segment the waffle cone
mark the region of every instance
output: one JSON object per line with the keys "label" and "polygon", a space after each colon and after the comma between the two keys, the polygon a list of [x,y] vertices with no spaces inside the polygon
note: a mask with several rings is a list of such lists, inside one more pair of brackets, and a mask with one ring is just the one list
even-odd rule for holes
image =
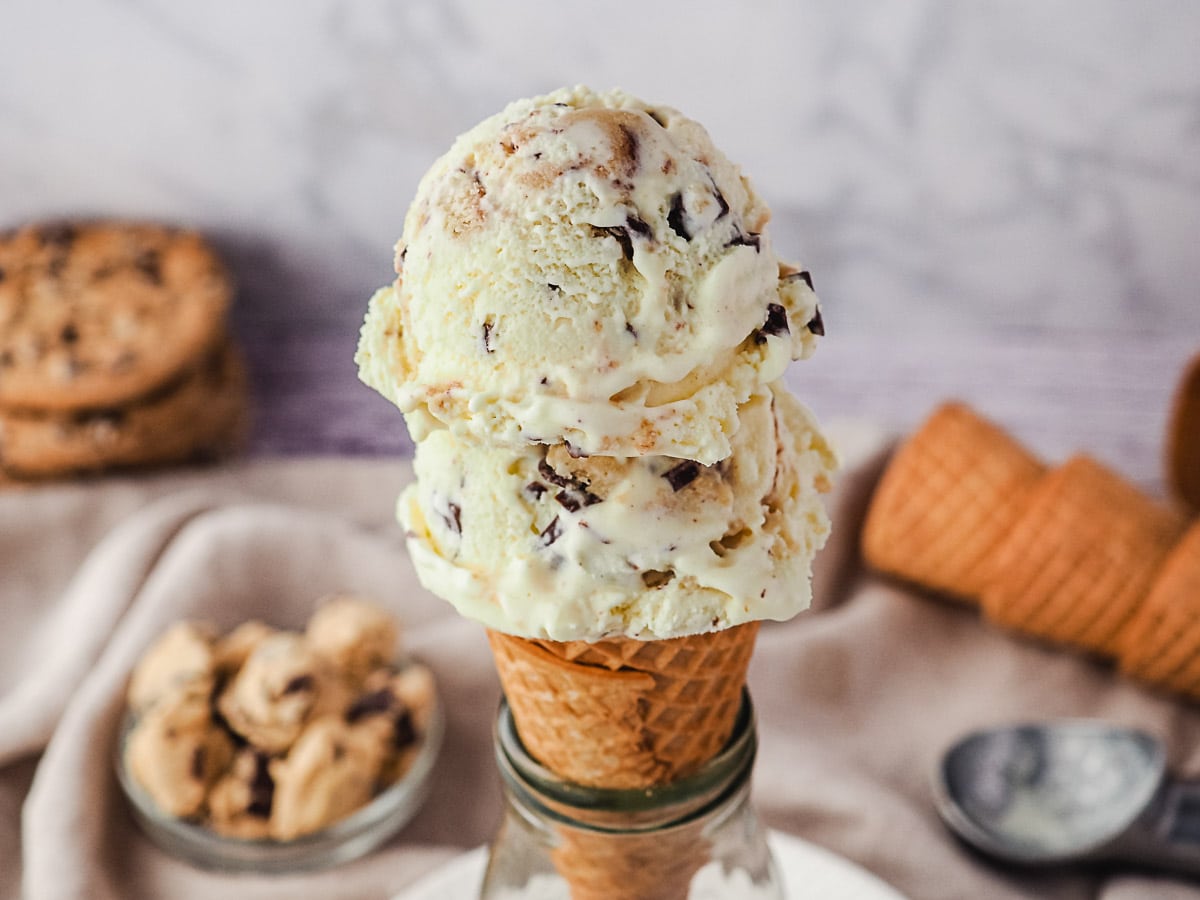
{"label": "waffle cone", "polygon": [[600,832],[563,830],[561,843],[553,853],[554,863],[569,883],[571,900],[687,900],[694,875],[707,862],[710,850],[699,823],[690,822],[668,833],[654,832],[617,838]]}
{"label": "waffle cone", "polygon": [[1200,353],[1191,360],[1185,371],[1176,392],[1166,441],[1168,482],[1176,497],[1190,508],[1193,513],[1200,514]]}
{"label": "waffle cone", "polygon": [[987,583],[996,550],[1020,512],[1024,498],[1042,473],[1042,465],[1009,435],[959,402],[940,406],[915,434],[897,451],[874,494],[863,530],[863,550],[866,561],[878,569],[962,599],[978,599]]}
{"label": "waffle cone", "polygon": [[1166,559],[1148,596],[1128,625],[1120,644],[1120,667],[1123,672],[1146,683],[1200,698],[1200,521],[1196,521]]}
{"label": "waffle cone", "polygon": [[[530,640],[489,631],[492,651],[517,730],[527,750],[552,772],[569,781],[593,787],[627,789],[663,785],[693,773],[725,747],[734,726],[759,623],[752,623],[713,633],[659,641],[618,638],[591,643]],[[552,859],[569,886],[572,900],[686,900],[692,878],[707,860],[710,852],[696,821],[663,832],[620,834],[563,826]]]}
{"label": "waffle cone", "polygon": [[494,658],[520,737],[531,754],[561,778],[586,786],[608,788],[641,788],[664,784],[693,772],[714,756],[729,738],[737,713],[758,625],[751,623],[717,632],[658,641],[613,638],[592,643],[533,640],[488,632]]}
{"label": "waffle cone", "polygon": [[982,603],[985,614],[999,625],[1059,643],[1072,645],[1108,658],[1117,657],[1122,631],[1150,590],[1159,567],[1184,529],[1182,518],[1150,500],[1135,487],[1088,456],[1078,455],[1043,477],[1027,497],[1024,509],[998,550],[994,576],[983,593]]}

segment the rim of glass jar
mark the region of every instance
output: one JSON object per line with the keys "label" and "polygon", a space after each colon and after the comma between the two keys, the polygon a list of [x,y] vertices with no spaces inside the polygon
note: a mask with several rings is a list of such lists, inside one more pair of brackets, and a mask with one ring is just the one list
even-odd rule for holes
{"label": "rim of glass jar", "polygon": [[756,718],[749,692],[743,687],[741,701],[731,734],[724,748],[696,772],[666,784],[646,788],[616,789],[591,787],[563,780],[535,759],[522,742],[505,696],[501,698],[494,730],[495,755],[503,779],[515,794],[539,813],[567,826],[606,833],[627,833],[657,830],[684,824],[706,816],[746,787],[757,751]]}

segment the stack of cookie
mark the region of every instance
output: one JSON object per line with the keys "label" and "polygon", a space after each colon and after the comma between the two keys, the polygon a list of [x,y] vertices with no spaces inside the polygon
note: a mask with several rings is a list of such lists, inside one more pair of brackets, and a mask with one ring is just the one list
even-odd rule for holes
{"label": "stack of cookie", "polygon": [[[1092,458],[1081,454],[1049,470],[1013,438],[960,403],[940,407],[895,454],[873,497],[863,532],[863,554],[870,565],[961,601],[979,604],[986,618],[1007,629],[1120,663],[1121,670],[1143,681],[1200,699],[1200,521],[1189,522],[1184,514],[1148,498],[1133,485]],[[1176,424],[1184,428],[1200,427],[1200,419]],[[1179,464],[1184,469],[1200,465],[1197,459]]]}
{"label": "stack of cookie", "polygon": [[178,462],[223,455],[235,447],[243,431],[246,389],[243,367],[227,335],[226,318],[232,295],[231,279],[209,246],[197,233],[157,225],[114,222],[32,224],[0,236],[0,484],[121,468]]}

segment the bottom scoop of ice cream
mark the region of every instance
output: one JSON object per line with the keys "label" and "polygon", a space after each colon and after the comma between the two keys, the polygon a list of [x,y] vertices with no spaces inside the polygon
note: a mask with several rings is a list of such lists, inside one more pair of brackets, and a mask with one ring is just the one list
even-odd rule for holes
{"label": "bottom scoop of ice cream", "polygon": [[834,455],[807,411],[781,387],[761,389],[741,408],[731,456],[711,466],[672,457],[573,457],[567,445],[531,446],[521,453],[474,442],[445,429],[432,432],[418,446],[414,464],[418,480],[401,496],[399,512],[418,574],[425,587],[454,604],[462,614],[509,635],[562,641],[621,636],[654,640],[715,631],[758,619],[788,619],[809,605],[811,562],[828,535],[829,523],[819,498],[835,467]]}

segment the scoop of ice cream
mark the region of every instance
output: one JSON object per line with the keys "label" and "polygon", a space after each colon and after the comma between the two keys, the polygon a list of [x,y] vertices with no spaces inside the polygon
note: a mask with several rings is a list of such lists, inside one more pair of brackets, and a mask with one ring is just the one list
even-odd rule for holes
{"label": "scoop of ice cream", "polygon": [[603,93],[579,87],[512,104],[462,136],[423,178],[407,216],[396,256],[398,279],[372,297],[357,356],[362,379],[400,406],[417,441],[439,424],[493,444],[568,443],[585,454],[610,456],[671,455],[710,464],[728,456],[740,406],[761,386],[780,377],[789,360],[809,355],[823,327],[808,273],[778,262],[766,230],[769,211],[737,168],[713,145],[703,127],[672,109],[649,105],[619,91]]}
{"label": "scoop of ice cream", "polygon": [[233,753],[233,745],[228,735],[213,722],[208,691],[194,682],[162,697],[141,716],[129,736],[125,750],[129,772],[164,813],[179,817],[190,817],[200,812],[208,788],[226,766]]}
{"label": "scoop of ice cream", "polygon": [[711,466],[669,457],[573,457],[566,446],[528,447],[519,454],[459,437],[447,429],[431,433],[416,447],[416,480],[400,498],[399,515],[407,531],[410,552],[422,583],[469,617],[510,635],[557,640],[592,639],[616,635],[655,640],[717,630],[757,619],[787,619],[810,604],[810,564],[830,529],[818,492],[827,488],[836,460],[807,411],[783,389],[761,389],[741,408],[731,456]]}
{"label": "scoop of ice cream", "polygon": [[361,678],[374,668],[393,662],[397,651],[399,635],[396,619],[374,603],[348,594],[325,598],[310,620],[305,631],[309,646],[332,666],[350,675]]}

